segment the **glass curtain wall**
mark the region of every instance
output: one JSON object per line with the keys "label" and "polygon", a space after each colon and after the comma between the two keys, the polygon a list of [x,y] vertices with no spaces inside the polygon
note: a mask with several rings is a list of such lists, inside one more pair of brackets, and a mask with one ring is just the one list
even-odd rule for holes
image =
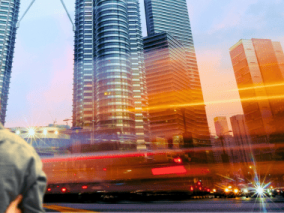
{"label": "glass curtain wall", "polygon": [[0,121],[3,125],[5,122],[9,89],[9,88],[13,58],[15,42],[16,34],[16,24],[18,20],[19,8],[20,4],[20,0],[1,0],[0,3]]}
{"label": "glass curtain wall", "polygon": [[190,93],[191,103],[202,103],[198,106],[192,107],[190,111],[190,115],[188,115],[191,119],[191,123],[190,127],[193,137],[197,143],[201,142],[202,143],[210,140],[209,135],[209,131],[205,108],[202,91],[197,63],[194,46],[186,0],[144,0],[145,4],[146,19],[147,25],[148,36],[158,33],[166,32],[177,39],[182,43],[185,48],[186,52],[187,66],[187,74],[190,79]]}
{"label": "glass curtain wall", "polygon": [[142,112],[142,107],[147,104],[145,85],[145,80],[143,56],[143,48],[139,4],[137,0],[119,0],[115,1],[107,0],[76,0],[76,7],[75,59],[74,78],[73,117],[73,126],[91,129],[98,132],[103,131],[115,131],[123,142],[135,142],[144,143],[147,135],[147,114]]}
{"label": "glass curtain wall", "polygon": [[130,46],[131,60],[131,64],[133,83],[133,88],[135,111],[135,125],[137,141],[138,147],[144,148],[145,141],[149,141],[148,118],[148,114],[146,110],[142,110],[148,106],[147,92],[146,85],[145,70],[143,50],[143,42],[141,25],[140,10],[139,0],[128,0],[128,10],[129,28]]}

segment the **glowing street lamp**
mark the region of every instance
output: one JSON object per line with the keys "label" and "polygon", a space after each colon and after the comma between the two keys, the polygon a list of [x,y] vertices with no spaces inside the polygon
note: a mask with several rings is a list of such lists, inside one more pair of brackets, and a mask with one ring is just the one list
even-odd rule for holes
{"label": "glowing street lamp", "polygon": [[30,128],[29,130],[28,128],[28,136],[30,137],[34,137],[36,132],[35,133],[35,129],[34,128]]}
{"label": "glowing street lamp", "polygon": [[44,128],[43,133],[46,137],[47,133],[47,130],[45,129]]}

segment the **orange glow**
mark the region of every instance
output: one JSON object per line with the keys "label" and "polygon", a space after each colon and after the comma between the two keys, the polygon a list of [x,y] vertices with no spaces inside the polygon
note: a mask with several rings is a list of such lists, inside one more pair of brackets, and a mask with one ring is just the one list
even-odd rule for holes
{"label": "orange glow", "polygon": [[[269,100],[284,99],[284,95],[277,95],[273,96],[262,96],[252,97],[240,99],[232,99],[215,101],[205,102],[188,103],[184,104],[174,104],[162,105],[144,108],[141,110],[143,111],[158,110],[165,109],[190,107],[197,106],[209,105],[222,104],[237,102],[249,102],[262,101]],[[128,110],[131,111],[135,111],[133,110]],[[136,111],[138,111],[137,109]]]}
{"label": "orange glow", "polygon": [[61,187],[61,192],[66,192],[67,189],[63,187],[62,189]]}
{"label": "orange glow", "polygon": [[228,90],[231,91],[241,91],[250,90],[264,88],[275,87],[284,86],[284,83],[274,83],[276,84],[263,85],[259,85],[248,87],[241,88],[232,90]]}
{"label": "orange glow", "polygon": [[152,170],[152,174],[155,175],[159,175],[174,174],[185,174],[186,172],[186,170],[184,166],[174,166],[172,167],[153,168]]}
{"label": "orange glow", "polygon": [[51,188],[48,188],[47,191],[50,192],[51,190]]}

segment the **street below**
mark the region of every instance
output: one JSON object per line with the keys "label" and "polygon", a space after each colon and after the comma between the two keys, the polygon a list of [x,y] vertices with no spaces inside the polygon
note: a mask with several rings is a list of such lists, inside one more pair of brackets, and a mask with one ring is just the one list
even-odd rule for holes
{"label": "street below", "polygon": [[284,198],[280,196],[275,197],[277,198],[246,198],[224,199],[220,199],[216,198],[212,199],[190,199],[182,201],[172,201],[168,200],[158,201],[138,202],[122,201],[115,203],[106,202],[88,203],[51,203],[45,204],[46,212],[90,212],[284,212]]}

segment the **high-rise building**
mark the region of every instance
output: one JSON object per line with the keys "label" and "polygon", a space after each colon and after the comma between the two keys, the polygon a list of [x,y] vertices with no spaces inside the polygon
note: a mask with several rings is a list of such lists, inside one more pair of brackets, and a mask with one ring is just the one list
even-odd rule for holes
{"label": "high-rise building", "polygon": [[[144,50],[146,73],[147,84],[149,104],[149,114],[151,133],[151,142],[158,138],[163,138],[169,140],[173,138],[178,138],[180,142],[185,132],[189,133],[191,121],[189,108],[186,104],[190,103],[190,93],[189,78],[186,74],[186,61],[184,57],[185,53],[185,49],[179,41],[167,33],[158,33],[144,38]],[[175,105],[186,105],[183,107],[175,107]]]}
{"label": "high-rise building", "polygon": [[246,124],[244,115],[237,115],[230,117],[231,125],[232,125],[232,129],[234,136],[236,147],[237,145],[236,149],[239,150],[239,157],[240,161],[245,162],[250,162],[251,160],[251,151],[250,147],[251,141]]}
{"label": "high-rise building", "polygon": [[[214,149],[216,150],[216,147],[218,152],[216,153],[220,153],[221,149],[223,152],[221,156],[222,156],[222,161],[225,162],[231,162],[231,163],[240,161],[240,154],[236,148],[235,138],[231,135],[230,134],[229,126],[228,125],[227,118],[224,116],[214,117],[214,122],[217,138],[216,136],[214,143],[216,144],[212,144]],[[217,145],[221,145],[221,147],[218,147],[217,146]]]}
{"label": "high-rise building", "polygon": [[76,0],[76,8],[75,23],[76,27],[75,38],[74,92],[73,97],[73,126],[78,126],[95,131],[116,131],[122,141],[144,143],[147,138],[147,115],[141,108],[147,104],[142,42],[142,35],[140,23],[140,17],[139,4],[138,0],[119,0],[115,1],[107,0]]}
{"label": "high-rise building", "polygon": [[217,136],[221,136],[228,135],[230,134],[228,125],[227,118],[224,116],[214,117],[214,122],[216,133]]}
{"label": "high-rise building", "polygon": [[0,122],[5,123],[6,114],[9,89],[11,74],[12,65],[14,50],[16,34],[16,24],[18,19],[20,0],[1,0],[0,3]]}
{"label": "high-rise building", "polygon": [[137,144],[145,144],[145,141],[149,141],[149,133],[148,116],[148,112],[143,110],[142,109],[148,106],[146,83],[145,68],[144,63],[143,42],[141,25],[140,10],[140,6],[138,0],[127,0],[128,11],[129,27],[130,47],[131,65],[132,73],[133,89],[133,93],[135,112],[135,127],[137,140]]}
{"label": "high-rise building", "polygon": [[284,75],[284,55],[282,47],[280,42],[272,41],[274,42],[272,42],[275,53],[279,67],[281,71],[283,77]]}
{"label": "high-rise building", "polygon": [[273,42],[268,39],[251,39],[247,40],[241,40],[229,49],[236,79],[247,126],[248,130],[253,142],[260,143],[266,143],[267,141],[268,135],[275,131],[274,124],[278,125],[279,114],[283,113],[284,109],[284,101],[283,96],[284,92],[283,77],[283,61],[284,57],[280,42]]}
{"label": "high-rise building", "polygon": [[204,102],[203,97],[200,80],[193,40],[190,23],[187,7],[186,0],[144,0],[145,4],[146,19],[147,25],[148,36],[152,36],[158,33],[166,32],[179,41],[183,46],[185,51],[186,65],[186,72],[182,75],[186,75],[189,80],[189,88],[188,93],[189,103],[199,103],[190,108],[190,114],[191,122],[188,129],[193,137],[193,140],[197,142],[206,140],[210,141],[210,137]]}

